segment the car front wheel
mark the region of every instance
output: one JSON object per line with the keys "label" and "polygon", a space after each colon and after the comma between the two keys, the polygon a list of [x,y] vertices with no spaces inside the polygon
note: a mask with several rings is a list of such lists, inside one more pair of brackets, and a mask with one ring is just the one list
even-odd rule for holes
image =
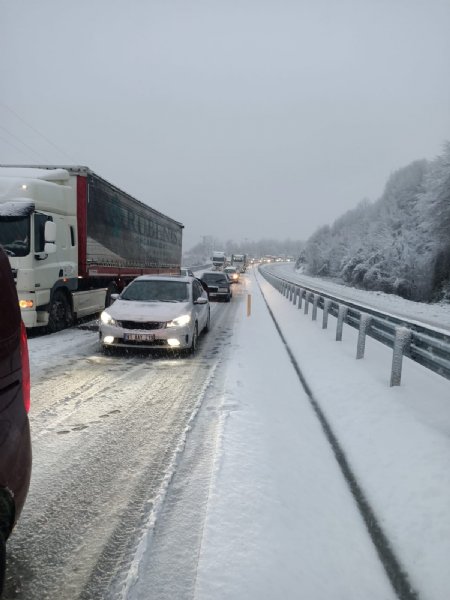
{"label": "car front wheel", "polygon": [[198,325],[199,324],[195,323],[194,330],[192,336],[191,344],[188,350],[188,354],[193,354],[196,352],[198,343]]}

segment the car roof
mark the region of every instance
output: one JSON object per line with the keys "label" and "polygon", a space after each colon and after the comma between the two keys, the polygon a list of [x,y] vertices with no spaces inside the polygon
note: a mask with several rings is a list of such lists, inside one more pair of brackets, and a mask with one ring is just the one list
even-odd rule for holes
{"label": "car roof", "polygon": [[179,275],[173,274],[175,275],[144,275],[136,277],[133,281],[175,281],[179,282],[180,281],[188,283],[194,280],[195,278],[191,276],[185,276]]}
{"label": "car roof", "polygon": [[205,275],[224,275],[224,272],[222,271],[206,271],[202,273],[201,277],[203,277]]}

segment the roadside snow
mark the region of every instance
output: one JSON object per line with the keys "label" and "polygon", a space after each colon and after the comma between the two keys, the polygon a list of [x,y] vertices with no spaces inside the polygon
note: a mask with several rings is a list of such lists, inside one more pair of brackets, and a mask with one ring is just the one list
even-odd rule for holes
{"label": "roadside snow", "polygon": [[[199,600],[301,598],[312,600],[388,599],[396,597],[379,561],[370,538],[333,455],[281,343],[255,281],[255,274],[250,274],[254,306],[251,317],[242,321],[234,339],[236,348],[226,373],[226,396],[230,409],[223,429],[221,447],[217,456],[199,563],[195,598]],[[365,360],[355,361],[356,331],[345,327],[343,343],[334,342],[334,318],[326,331],[302,313],[259,276],[260,284],[315,396],[326,415],[397,556],[421,598],[440,600],[449,596],[450,578],[447,565],[450,554],[450,470],[450,382],[406,360],[401,388],[389,388],[390,350],[372,340],[368,340]]]}
{"label": "roadside snow", "polygon": [[305,275],[296,271],[293,263],[271,264],[268,268],[273,274],[312,288],[321,290],[346,300],[355,302],[392,315],[425,324],[431,325],[448,333],[450,329],[450,304],[432,304],[410,301],[395,295],[376,291],[367,291],[322,279]]}

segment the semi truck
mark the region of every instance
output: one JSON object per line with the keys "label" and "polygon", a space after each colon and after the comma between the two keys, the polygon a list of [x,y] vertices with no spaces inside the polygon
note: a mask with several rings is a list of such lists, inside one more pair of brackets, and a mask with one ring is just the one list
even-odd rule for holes
{"label": "semi truck", "polygon": [[247,256],[246,254],[233,254],[232,257],[231,262],[233,266],[237,268],[240,272],[244,273],[245,272],[248,265]]}
{"label": "semi truck", "polygon": [[16,284],[23,321],[27,328],[46,327],[48,331],[54,332],[71,325],[75,319],[100,312],[111,302],[111,294],[119,292],[136,276],[144,274],[180,274],[183,225],[139,201],[102,178],[85,166],[53,166],[0,165],[0,243],[8,255]]}
{"label": "semi truck", "polygon": [[221,251],[213,251],[213,254],[211,259],[214,267],[217,270],[222,270],[226,265],[227,261],[225,252]]}

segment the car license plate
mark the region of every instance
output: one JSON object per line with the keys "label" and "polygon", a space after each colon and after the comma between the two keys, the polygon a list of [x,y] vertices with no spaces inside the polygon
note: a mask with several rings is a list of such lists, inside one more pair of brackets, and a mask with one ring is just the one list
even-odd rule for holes
{"label": "car license plate", "polygon": [[221,292],[228,292],[228,288],[219,288],[218,291]]}
{"label": "car license plate", "polygon": [[124,334],[124,340],[127,341],[133,341],[150,342],[154,341],[156,335],[152,334],[148,334],[132,333],[130,334]]}

